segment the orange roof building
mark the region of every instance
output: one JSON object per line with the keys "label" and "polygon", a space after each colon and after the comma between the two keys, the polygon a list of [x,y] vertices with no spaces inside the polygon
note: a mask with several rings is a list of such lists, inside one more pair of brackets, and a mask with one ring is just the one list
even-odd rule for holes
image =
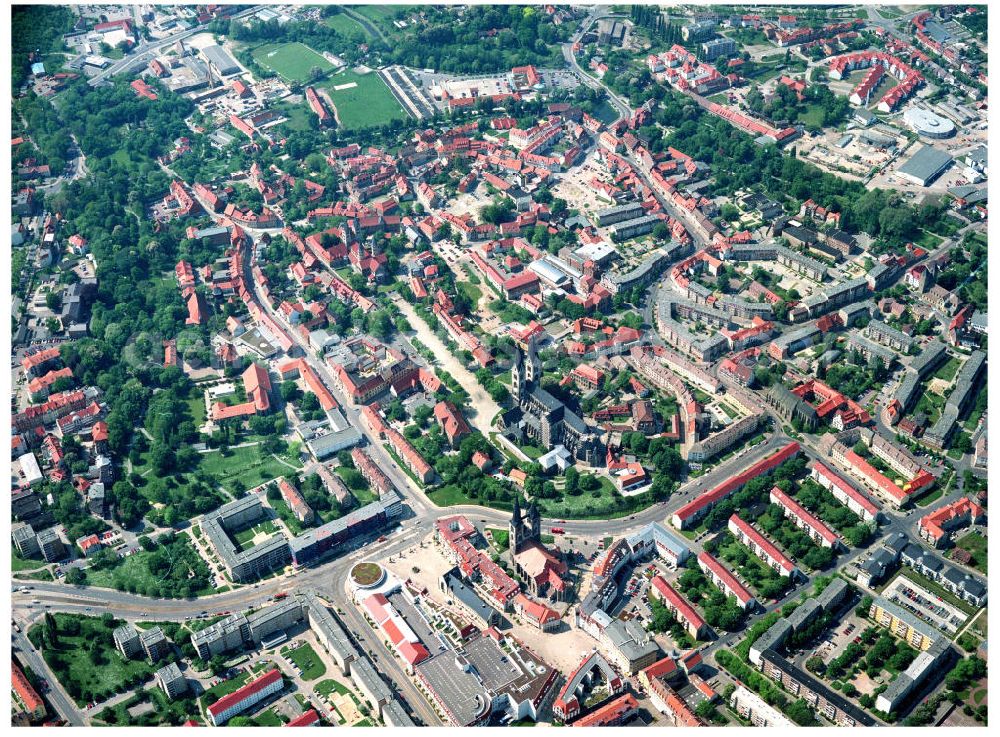
{"label": "orange roof building", "polygon": [[271,389],[271,385],[267,370],[258,364],[254,363],[244,371],[242,378],[248,402],[229,406],[217,401],[212,408],[211,416],[213,421],[219,421],[248,416],[269,411],[270,407],[269,393]]}
{"label": "orange roof building", "polygon": [[46,711],[44,703],[37,691],[33,688],[23,672],[16,662],[12,662],[12,689],[28,715],[33,718],[40,719],[45,716]]}
{"label": "orange roof building", "polygon": [[942,547],[950,540],[952,531],[965,526],[980,523],[986,511],[979,505],[966,496],[954,502],[944,506],[926,515],[920,519],[918,526],[920,537],[936,547]]}

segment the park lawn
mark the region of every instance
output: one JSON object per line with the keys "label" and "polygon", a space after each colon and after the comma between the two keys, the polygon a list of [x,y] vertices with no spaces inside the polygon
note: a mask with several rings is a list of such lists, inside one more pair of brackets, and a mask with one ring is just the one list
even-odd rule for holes
{"label": "park lawn", "polygon": [[293,131],[304,131],[311,130],[310,120],[314,115],[310,109],[303,105],[293,105],[282,102],[275,106],[287,119],[281,125]]}
{"label": "park lawn", "polygon": [[370,34],[362,25],[352,18],[342,13],[324,18],[323,23],[327,26],[343,36],[350,36],[355,33],[359,32],[365,36],[371,38]]}
{"label": "park lawn", "polygon": [[278,531],[277,527],[272,520],[268,519],[259,524],[241,531],[233,535],[235,542],[245,549],[257,535],[262,533],[270,535]]}
{"label": "park lawn", "polygon": [[339,694],[348,696],[357,701],[352,691],[335,679],[325,679],[314,686],[314,691],[324,697],[328,697],[330,693],[335,692]]}
{"label": "park lawn", "polygon": [[[393,120],[403,120],[407,118],[407,114],[378,75],[374,72],[362,75],[350,70],[344,70],[327,78],[316,85],[325,89],[337,110],[337,118],[344,129],[358,129],[380,125]],[[339,90],[334,87],[353,83],[357,86]]]}
{"label": "park lawn", "polygon": [[[259,445],[228,449],[224,455],[221,450],[202,454],[200,468],[213,477],[230,492],[235,492],[234,482],[240,482],[247,488],[251,488],[261,483],[285,476],[292,470],[286,465],[272,456],[261,453]],[[296,468],[301,468],[300,463]]]}
{"label": "park lawn", "polygon": [[471,301],[474,306],[477,305],[482,295],[482,290],[477,286],[467,281],[456,281],[455,284],[457,289],[463,293]]}
{"label": "park lawn", "polygon": [[923,230],[918,238],[914,242],[918,245],[928,250],[934,250],[944,240],[943,237],[936,235],[925,230]]}
{"label": "park lawn", "polygon": [[327,668],[311,646],[307,643],[291,651],[284,652],[282,653],[302,671],[301,679],[305,681],[310,681],[315,680],[325,675]]}
{"label": "park lawn", "polygon": [[949,357],[945,364],[944,364],[932,375],[935,377],[949,382],[953,380],[962,363],[962,359],[955,357]]}
{"label": "park lawn", "polygon": [[18,553],[17,549],[12,544],[11,553],[11,568],[12,572],[16,572],[28,570],[33,570],[48,565],[45,561],[41,560],[27,559],[21,557]]}
{"label": "park lawn", "polygon": [[44,581],[53,581],[54,578],[51,572],[47,569],[42,569],[35,572],[29,573],[15,573],[15,577],[19,579],[26,579]]}
{"label": "park lawn", "polygon": [[[142,681],[151,676],[155,668],[142,659],[125,660],[115,648],[112,634],[115,627],[124,623],[120,620],[112,620],[107,625],[100,618],[58,613],[54,616],[58,633],[58,649],[41,648],[46,662],[77,704],[83,707],[93,694],[101,695],[119,693],[132,681]],[[37,647],[41,644],[44,625],[36,624],[29,632],[29,637]],[[95,664],[91,659],[88,648],[93,641],[101,644],[101,663]],[[80,632],[76,635],[66,634],[65,629],[70,620],[77,620],[80,624]]]}
{"label": "park lawn", "polygon": [[287,81],[292,82],[303,82],[307,80],[311,69],[317,67],[324,72],[328,72],[334,68],[332,64],[320,54],[301,42],[292,42],[279,44],[268,44],[258,47],[251,52],[252,57],[260,66],[274,71]]}
{"label": "park lawn", "polygon": [[[145,592],[152,585],[165,578],[169,571],[152,571],[147,563],[152,553],[142,550],[119,560],[118,564],[111,568],[99,570],[86,569],[87,585],[125,591]],[[213,589],[209,586],[197,592],[196,595],[207,595],[213,593]]]}
{"label": "park lawn", "polygon": [[188,404],[193,421],[196,428],[200,427],[205,421],[206,412],[205,405],[205,401],[203,396],[199,396],[188,399]]}
{"label": "park lawn", "polygon": [[987,539],[975,532],[971,532],[955,541],[955,547],[964,549],[972,555],[972,566],[985,575],[988,571]]}
{"label": "park lawn", "polygon": [[823,126],[825,118],[823,108],[817,104],[809,104],[803,112],[798,115],[799,122],[808,127],[819,128]]}
{"label": "park lawn", "polygon": [[491,528],[491,535],[493,543],[499,552],[503,552],[509,548],[509,531],[497,528]]}

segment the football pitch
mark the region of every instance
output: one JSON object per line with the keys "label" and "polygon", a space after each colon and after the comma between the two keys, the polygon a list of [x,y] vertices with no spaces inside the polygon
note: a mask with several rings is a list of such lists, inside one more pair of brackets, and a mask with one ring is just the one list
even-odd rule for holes
{"label": "football pitch", "polygon": [[258,47],[252,51],[253,58],[261,67],[272,70],[289,82],[302,82],[307,80],[311,69],[317,67],[325,72],[333,69],[333,65],[317,52],[300,42],[278,44],[270,44]]}
{"label": "football pitch", "polygon": [[405,119],[407,115],[380,77],[374,71],[366,74],[359,74],[349,69],[325,78],[318,86],[327,91],[337,110],[337,116],[344,129],[357,129],[380,125],[394,119]]}

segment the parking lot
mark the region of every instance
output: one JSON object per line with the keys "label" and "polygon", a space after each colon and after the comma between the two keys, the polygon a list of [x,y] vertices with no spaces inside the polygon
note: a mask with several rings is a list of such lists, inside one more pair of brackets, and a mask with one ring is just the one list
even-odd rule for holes
{"label": "parking lot", "polygon": [[883,592],[884,597],[902,607],[917,617],[950,634],[956,633],[968,618],[965,613],[949,605],[938,596],[917,585],[904,575],[900,575]]}

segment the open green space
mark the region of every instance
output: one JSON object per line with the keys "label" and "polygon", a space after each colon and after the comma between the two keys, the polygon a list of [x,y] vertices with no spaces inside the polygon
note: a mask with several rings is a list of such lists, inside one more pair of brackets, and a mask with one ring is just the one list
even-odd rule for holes
{"label": "open green space", "polygon": [[[333,679],[326,679],[315,685],[314,691],[325,698],[329,699],[331,694],[335,693],[350,698],[356,706],[360,707],[360,703],[356,695],[349,689],[341,683]],[[344,725],[346,721],[339,711],[334,707],[337,718],[340,725]]]}
{"label": "open green space", "polygon": [[43,560],[37,559],[26,559],[21,557],[18,553],[16,547],[12,546],[11,551],[11,572],[15,572],[38,569],[48,564]]}
{"label": "open green space", "polygon": [[456,281],[455,286],[460,291],[466,296],[473,305],[477,305],[482,295],[482,292],[480,288],[468,281]]}
{"label": "open green space", "polygon": [[362,506],[378,499],[367,480],[356,469],[343,466],[338,466],[334,470],[342,479],[356,500],[359,506]]}
{"label": "open green space", "polygon": [[371,34],[358,22],[346,14],[340,13],[323,19],[323,23],[330,28],[345,36],[350,36],[356,33],[360,33],[370,39]]}
{"label": "open green space", "polygon": [[206,411],[204,397],[200,396],[196,396],[187,400],[192,418],[196,428],[200,427],[205,421]]}
{"label": "open green space", "polygon": [[106,549],[98,553],[86,571],[86,581],[88,585],[153,596],[172,598],[185,598],[213,593],[210,571],[185,534],[175,536],[169,543],[159,545],[151,551],[142,550],[121,559],[112,551]]}
{"label": "open green space", "polygon": [[[227,490],[235,491],[234,482],[241,482],[248,488],[262,482],[286,475],[293,469],[273,456],[262,452],[259,446],[248,446],[239,448],[231,448],[225,454],[220,451],[212,451],[202,455],[200,468],[217,479]],[[301,465],[296,458],[284,458],[298,469]]]}
{"label": "open green space", "polygon": [[[179,726],[189,719],[197,718],[197,703],[190,693],[175,699],[169,699],[159,687],[154,686],[145,690],[139,691],[123,701],[119,702],[112,707],[107,707],[98,713],[97,717],[102,723],[118,726],[159,726],[164,725]],[[134,717],[129,711],[145,705],[147,707]],[[150,704],[153,708],[149,709]]]}
{"label": "open green space", "polygon": [[919,236],[914,241],[914,243],[928,250],[932,250],[938,247],[944,239],[940,236],[934,234],[925,230],[922,230]]}
{"label": "open green space", "polygon": [[124,623],[108,615],[103,618],[57,613],[50,616],[55,628],[51,632],[44,621],[33,626],[28,633],[29,640],[40,650],[47,664],[79,707],[96,698],[104,699],[149,679],[156,668],[143,659],[125,660],[114,646],[113,630]]}
{"label": "open green space", "polygon": [[[392,120],[403,120],[408,116],[385,84],[375,72],[362,75],[350,70],[343,70],[324,79],[316,85],[326,90],[336,109],[336,117],[344,129],[357,129],[375,126],[387,123]],[[335,89],[346,85],[354,85],[346,88]]]}
{"label": "open green space", "polygon": [[303,82],[308,80],[312,69],[318,68],[323,72],[327,72],[333,69],[333,65],[320,54],[304,44],[299,42],[277,44],[268,44],[255,48],[250,54],[261,67],[274,71],[287,81],[292,82]]}
{"label": "open green space", "polygon": [[509,548],[509,531],[504,529],[494,528],[490,528],[492,541],[499,552],[503,552]]}
{"label": "open green space", "polygon": [[945,489],[940,483],[931,492],[924,495],[915,501],[915,504],[920,507],[926,507],[939,499],[944,495]]}
{"label": "open green space", "polygon": [[[622,497],[609,479],[603,476],[581,474],[580,479],[584,489],[578,496],[566,495],[561,498],[537,500],[543,516],[550,518],[580,519],[614,519],[628,516],[640,508],[638,501],[634,507],[627,504],[628,500]],[[493,499],[473,498],[464,493],[457,485],[449,484],[427,492],[428,497],[438,506],[448,506],[472,504],[479,504],[506,511],[512,509],[512,503],[505,500]]]}
{"label": "open green space", "polygon": [[293,131],[305,131],[311,129],[311,118],[315,117],[313,112],[305,105],[295,105],[282,102],[274,106],[288,119],[281,125]]}
{"label": "open green space", "polygon": [[235,677],[230,679],[221,681],[208,689],[200,696],[199,700],[203,707],[207,707],[224,696],[234,692],[240,688],[248,682],[253,674],[244,671],[240,673]]}
{"label": "open green space", "polygon": [[255,726],[264,727],[281,727],[284,723],[273,707],[263,712],[254,718],[253,721]]}
{"label": "open green space", "polygon": [[971,532],[955,540],[955,548],[968,551],[972,556],[971,566],[985,575],[988,573],[987,539],[977,532]]}
{"label": "open green space", "polygon": [[262,522],[232,535],[235,541],[242,550],[252,547],[254,538],[261,534],[268,535],[273,534],[279,530],[272,520],[265,520]]}
{"label": "open green space", "polygon": [[945,363],[934,372],[933,376],[948,382],[953,380],[962,363],[961,359],[957,357],[949,357]]}
{"label": "open green space", "polygon": [[416,6],[395,4],[379,4],[375,5],[366,5],[352,6],[352,10],[356,13],[365,17],[378,24],[390,23],[398,11],[402,10],[411,11],[416,10]]}
{"label": "open green space", "polygon": [[[166,503],[165,509],[152,512],[151,520],[164,511],[174,516],[158,519],[171,525],[187,511],[193,515],[210,511],[229,500],[216,489],[220,485],[234,497],[246,490],[291,472],[301,467],[296,454],[290,449],[278,459],[274,455],[263,453],[258,445],[215,450],[197,454],[197,465],[190,471],[157,476],[153,471],[148,450],[141,453],[132,470],[144,479],[138,486],[138,492],[151,503]],[[190,500],[196,500],[193,510],[186,508]]]}
{"label": "open green space", "polygon": [[545,454],[545,450],[539,446],[531,445],[522,445],[524,446],[519,446],[521,451],[530,459],[535,460]]}
{"label": "open green space", "polygon": [[305,681],[311,681],[321,677],[326,674],[326,667],[313,648],[307,643],[297,648],[290,650],[283,650],[282,654],[292,662],[302,673],[301,678]]}
{"label": "open green space", "polygon": [[322,696],[326,697],[335,692],[339,694],[348,696],[356,699],[352,691],[337,680],[333,679],[325,679],[314,686],[314,691]]}
{"label": "open green space", "polygon": [[28,573],[25,572],[15,573],[15,577],[21,579],[26,579],[44,581],[52,581],[55,579],[49,569],[44,568],[37,571]]}
{"label": "open green space", "polygon": [[808,128],[821,128],[825,121],[825,115],[823,107],[815,102],[807,105],[805,110],[799,113],[798,120]]}

